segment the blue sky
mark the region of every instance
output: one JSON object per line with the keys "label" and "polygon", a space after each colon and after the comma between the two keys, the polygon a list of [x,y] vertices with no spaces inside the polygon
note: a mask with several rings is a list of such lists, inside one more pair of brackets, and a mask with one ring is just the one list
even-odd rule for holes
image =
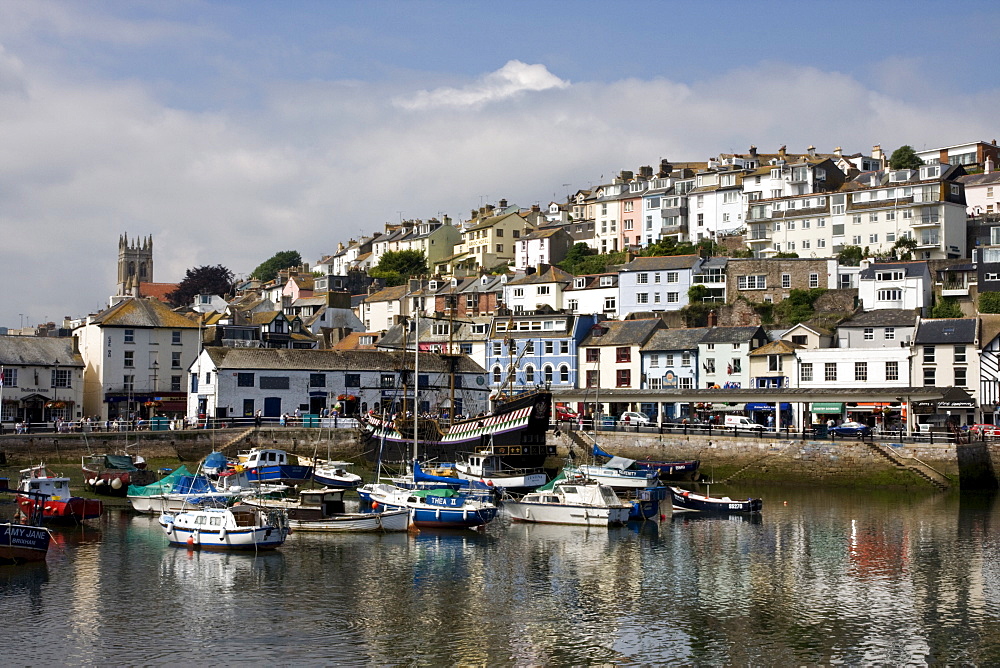
{"label": "blue sky", "polygon": [[[402,217],[468,216],[470,207],[504,198],[524,206],[547,201],[658,159],[701,160],[719,152],[807,147],[869,153],[873,145],[930,147],[998,136],[994,110],[1000,97],[989,54],[997,52],[1000,10],[986,2],[806,3],[802,2],[632,3],[562,2],[57,2],[0,1],[0,219],[7,285],[25,286],[0,301],[0,326],[82,315],[100,309],[113,287],[117,235],[154,235],[157,281],[176,281],[191,266],[220,263],[243,275],[276,251],[295,248],[312,262],[347,239]],[[75,269],[85,280],[65,281]]]}

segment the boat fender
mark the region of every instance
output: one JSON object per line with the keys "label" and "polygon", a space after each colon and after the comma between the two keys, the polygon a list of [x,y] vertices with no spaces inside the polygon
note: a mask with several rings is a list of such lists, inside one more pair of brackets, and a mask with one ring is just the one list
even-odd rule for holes
{"label": "boat fender", "polygon": [[187,544],[189,547],[193,547],[194,543],[194,536],[193,534],[189,536],[187,540]]}
{"label": "boat fender", "polygon": [[219,531],[219,540],[224,540],[226,539],[227,531],[226,527],[222,527]]}
{"label": "boat fender", "polygon": [[372,509],[374,510],[378,510],[379,506],[379,503],[376,501],[372,501],[371,506]]}
{"label": "boat fender", "polygon": [[122,483],[121,479],[117,478],[115,478],[111,483],[111,487],[116,490],[120,489],[122,487]]}
{"label": "boat fender", "polygon": [[166,524],[166,532],[168,536],[173,534],[174,530],[174,525],[172,522]]}

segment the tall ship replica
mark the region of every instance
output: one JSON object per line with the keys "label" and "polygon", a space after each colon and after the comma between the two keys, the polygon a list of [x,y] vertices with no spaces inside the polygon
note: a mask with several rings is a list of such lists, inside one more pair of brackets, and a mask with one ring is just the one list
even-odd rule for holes
{"label": "tall ship replica", "polygon": [[[453,421],[421,416],[409,409],[419,405],[419,388],[414,387],[409,397],[403,388],[401,409],[392,415],[380,415],[373,411],[361,417],[361,426],[364,436],[369,439],[372,446],[368,451],[374,458],[383,462],[401,462],[415,460],[452,462],[474,454],[497,456],[508,469],[540,469],[547,457],[556,454],[556,446],[546,444],[546,432],[549,428],[553,397],[549,390],[539,387],[514,394],[506,389],[513,384],[511,378],[492,395],[492,410],[477,416],[457,419]],[[413,379],[419,375],[417,355],[413,355]],[[454,381],[452,377],[452,398],[449,405],[454,407]],[[459,358],[464,355],[446,354],[442,357]]]}

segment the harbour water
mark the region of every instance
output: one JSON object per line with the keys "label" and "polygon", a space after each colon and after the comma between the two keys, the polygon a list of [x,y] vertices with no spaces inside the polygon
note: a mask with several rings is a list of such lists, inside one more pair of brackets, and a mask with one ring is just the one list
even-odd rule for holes
{"label": "harbour water", "polygon": [[168,546],[155,519],[115,510],[94,526],[59,531],[45,566],[0,568],[0,601],[5,612],[5,662],[9,665],[185,664],[374,665],[633,665],[1000,664],[1000,530],[994,496],[744,487],[730,492],[762,496],[765,510],[758,518],[675,517],[614,530],[513,524],[502,518],[483,532],[428,532],[379,536],[294,533],[280,550],[260,555],[201,553]]}

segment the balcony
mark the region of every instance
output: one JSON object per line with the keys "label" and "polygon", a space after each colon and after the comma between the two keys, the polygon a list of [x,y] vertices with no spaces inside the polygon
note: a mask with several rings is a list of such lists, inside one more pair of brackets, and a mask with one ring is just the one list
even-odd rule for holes
{"label": "balcony", "polygon": [[720,284],[724,285],[726,282],[726,276],[723,274],[696,274],[693,276],[692,283],[695,284],[707,285],[716,284]]}
{"label": "balcony", "polygon": [[911,219],[911,227],[917,227],[938,226],[940,223],[940,216],[936,213],[932,214],[924,215]]}
{"label": "balcony", "polygon": [[937,283],[940,288],[942,297],[968,297],[970,285],[977,284],[976,277],[965,274],[960,275],[954,275],[946,276],[944,280]]}

